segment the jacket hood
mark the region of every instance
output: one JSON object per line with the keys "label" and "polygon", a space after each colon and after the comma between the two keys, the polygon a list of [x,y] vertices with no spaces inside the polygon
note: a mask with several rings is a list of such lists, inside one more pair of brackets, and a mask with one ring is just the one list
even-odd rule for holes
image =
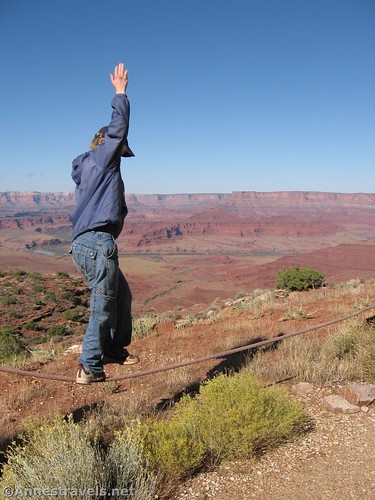
{"label": "jacket hood", "polygon": [[72,173],[71,175],[74,182],[78,185],[80,184],[81,180],[82,168],[81,170],[83,160],[87,157],[89,153],[83,153],[73,160],[72,165]]}

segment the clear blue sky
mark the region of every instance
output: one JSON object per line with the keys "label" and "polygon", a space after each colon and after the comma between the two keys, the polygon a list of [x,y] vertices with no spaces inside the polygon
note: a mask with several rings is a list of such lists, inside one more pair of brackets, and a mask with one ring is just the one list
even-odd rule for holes
{"label": "clear blue sky", "polygon": [[113,90],[108,76],[117,62],[123,61],[129,70],[128,94],[132,108],[129,142],[137,157],[122,162],[127,193],[165,193],[303,190],[347,192],[374,192],[375,182],[375,0],[367,0],[75,0],[2,0],[0,8],[1,82],[0,105],[1,140],[0,191],[71,191],[75,188],[70,176],[72,158],[87,150],[94,132],[109,121]]}

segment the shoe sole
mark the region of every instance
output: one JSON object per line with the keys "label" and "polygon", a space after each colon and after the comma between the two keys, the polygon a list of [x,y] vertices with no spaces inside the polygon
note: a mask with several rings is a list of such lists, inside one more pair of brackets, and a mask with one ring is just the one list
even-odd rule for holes
{"label": "shoe sole", "polygon": [[105,356],[103,356],[102,360],[103,364],[110,364],[129,365],[133,365],[139,363],[140,360],[139,357],[131,355],[133,359],[129,360],[128,359],[122,360]]}
{"label": "shoe sole", "polygon": [[82,368],[79,368],[77,373],[76,382],[77,384],[84,385],[90,385],[90,384],[98,382],[102,382],[106,380],[105,374],[104,373],[103,377],[94,379],[88,378],[79,377],[78,375],[81,374],[82,370],[84,374],[84,372]]}
{"label": "shoe sole", "polygon": [[104,382],[106,380],[105,377],[104,378],[92,380],[84,380],[80,378],[79,380],[77,377],[76,382],[77,384],[84,385],[88,385],[99,382]]}

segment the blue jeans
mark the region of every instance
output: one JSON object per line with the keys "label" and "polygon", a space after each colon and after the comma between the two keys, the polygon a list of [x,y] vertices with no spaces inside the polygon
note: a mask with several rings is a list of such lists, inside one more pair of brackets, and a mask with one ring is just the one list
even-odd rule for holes
{"label": "blue jeans", "polygon": [[108,233],[96,231],[89,231],[74,239],[71,251],[73,260],[77,268],[84,276],[91,292],[90,305],[90,316],[82,348],[82,353],[79,360],[83,367],[91,371],[103,371],[102,358],[103,354],[115,357],[123,353],[124,348],[130,344],[132,332],[131,309],[132,295],[128,284],[119,267],[117,246],[114,238]]}

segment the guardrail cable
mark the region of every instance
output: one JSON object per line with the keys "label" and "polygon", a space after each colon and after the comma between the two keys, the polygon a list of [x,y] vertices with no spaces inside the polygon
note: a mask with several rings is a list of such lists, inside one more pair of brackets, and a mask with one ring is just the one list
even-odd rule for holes
{"label": "guardrail cable", "polygon": [[[112,377],[108,377],[105,381],[117,381],[131,379],[154,374],[204,362],[220,358],[224,358],[237,353],[254,349],[279,342],[286,339],[301,335],[326,327],[339,323],[359,315],[371,309],[375,309],[375,303],[353,313],[310,327],[287,334],[279,334],[278,336],[222,352],[184,361],[169,365],[146,370],[133,372],[122,375],[117,375]],[[25,370],[0,365],[0,372],[2,372],[35,378],[67,382],[75,382],[75,378]]]}

